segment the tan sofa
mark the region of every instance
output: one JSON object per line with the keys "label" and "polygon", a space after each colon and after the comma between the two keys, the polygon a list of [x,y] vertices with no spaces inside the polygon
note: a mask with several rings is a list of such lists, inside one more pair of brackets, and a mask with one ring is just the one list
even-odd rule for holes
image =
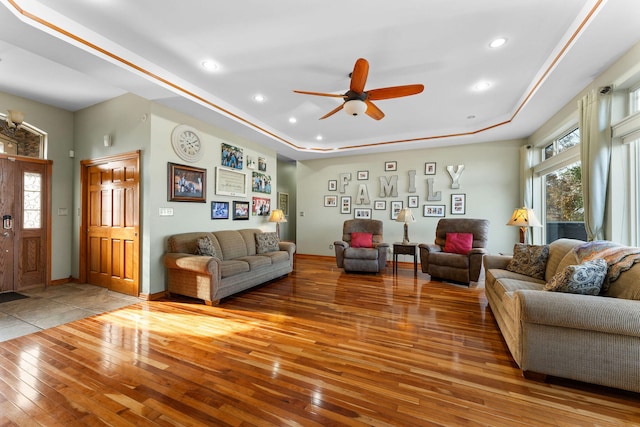
{"label": "tan sofa", "polygon": [[[164,257],[164,263],[167,269],[167,278],[168,292],[187,296],[204,300],[207,305],[217,305],[221,299],[292,272],[296,247],[293,242],[278,242],[278,250],[261,254],[257,254],[256,235],[263,232],[259,229],[243,229],[209,232],[195,232],[172,235],[167,240],[167,251]],[[216,257],[196,255],[198,239],[206,236],[210,238],[216,253]]]}
{"label": "tan sofa", "polygon": [[561,239],[550,244],[544,281],[506,270],[511,256],[486,255],[484,259],[486,296],[503,336],[514,359],[525,375],[535,373],[561,377],[633,391],[640,392],[640,264],[636,264],[630,269],[624,272],[613,282],[604,296],[583,295],[548,291],[543,290],[545,284],[559,271],[563,271],[566,266],[579,264],[572,248],[585,242],[569,239]]}

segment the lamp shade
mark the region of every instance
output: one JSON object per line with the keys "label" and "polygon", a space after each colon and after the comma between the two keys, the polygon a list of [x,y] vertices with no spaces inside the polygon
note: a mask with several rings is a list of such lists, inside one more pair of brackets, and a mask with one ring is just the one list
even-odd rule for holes
{"label": "lamp shade", "polygon": [[410,208],[403,208],[399,213],[396,219],[397,222],[402,222],[407,223],[416,222],[416,220]]}
{"label": "lamp shade", "polygon": [[269,222],[277,222],[275,223],[287,222],[287,220],[282,210],[280,209],[276,209],[272,210],[269,218]]}
{"label": "lamp shade", "polygon": [[344,103],[344,109],[347,114],[355,116],[360,115],[366,112],[367,108],[367,104],[363,101],[355,99],[357,100],[350,100]]}
{"label": "lamp shade", "polygon": [[515,209],[512,216],[508,222],[507,225],[523,227],[542,227],[542,225],[537,218],[533,209],[523,207]]}

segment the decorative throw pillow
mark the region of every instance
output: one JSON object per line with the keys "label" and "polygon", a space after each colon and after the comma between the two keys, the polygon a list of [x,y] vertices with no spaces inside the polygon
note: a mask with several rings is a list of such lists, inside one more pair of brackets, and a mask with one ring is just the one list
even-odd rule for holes
{"label": "decorative throw pillow", "polygon": [[215,247],[210,237],[208,236],[197,239],[196,251],[196,255],[199,255],[216,257],[217,255]]}
{"label": "decorative throw pillow", "polygon": [[256,253],[260,254],[277,251],[279,250],[279,240],[275,232],[266,232],[262,233],[256,233],[255,237],[256,239]]}
{"label": "decorative throw pillow", "polygon": [[467,255],[472,248],[473,238],[473,233],[446,233],[446,238],[445,243],[444,252]]}
{"label": "decorative throw pillow", "polygon": [[514,247],[514,254],[506,269],[510,271],[526,275],[538,279],[544,279],[545,277],[546,266],[549,254],[549,245],[534,245],[516,244]]}
{"label": "decorative throw pillow", "polygon": [[351,247],[356,248],[373,248],[372,237],[372,233],[356,232],[351,232]]}
{"label": "decorative throw pillow", "polygon": [[553,278],[545,285],[544,290],[553,291],[589,295],[599,295],[608,269],[608,263],[603,259],[599,258],[590,261],[586,261],[578,265],[570,265],[561,271],[555,274]]}

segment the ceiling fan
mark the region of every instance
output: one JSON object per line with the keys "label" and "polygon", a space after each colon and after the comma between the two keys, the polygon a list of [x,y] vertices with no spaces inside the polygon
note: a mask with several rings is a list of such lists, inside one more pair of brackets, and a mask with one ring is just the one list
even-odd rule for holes
{"label": "ceiling fan", "polygon": [[350,88],[345,94],[334,94],[304,91],[294,90],[295,93],[306,94],[310,95],[343,98],[344,102],[338,107],[321,117],[320,120],[324,119],[343,109],[350,115],[356,116],[364,113],[377,120],[382,119],[385,115],[372,101],[408,96],[421,93],[425,85],[417,84],[374,89],[367,91],[364,90],[369,70],[369,64],[366,59],[360,58],[356,62],[351,77]]}

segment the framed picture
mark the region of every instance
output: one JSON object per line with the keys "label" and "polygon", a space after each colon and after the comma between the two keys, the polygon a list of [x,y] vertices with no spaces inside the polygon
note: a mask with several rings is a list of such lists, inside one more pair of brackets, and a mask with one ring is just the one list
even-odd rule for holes
{"label": "framed picture", "polygon": [[337,180],[329,180],[328,183],[328,190],[331,191],[336,191],[337,189]]}
{"label": "framed picture", "polygon": [[403,208],[403,202],[401,201],[391,201],[391,218],[392,220],[396,220],[400,212]]}
{"label": "framed picture", "polygon": [[267,194],[271,194],[271,176],[258,172],[253,171],[252,174],[252,191],[255,192],[263,193]]}
{"label": "framed picture", "polygon": [[229,202],[225,201],[211,201],[211,220],[220,219],[229,219]]}
{"label": "framed picture", "polygon": [[410,208],[418,208],[419,206],[419,196],[415,195],[411,195],[413,196],[408,196],[408,203],[407,207]]}
{"label": "framed picture", "polygon": [[271,198],[256,197],[252,197],[252,216],[269,216],[270,212],[270,208]]}
{"label": "framed picture", "polygon": [[249,201],[233,201],[233,220],[249,220]]}
{"label": "framed picture", "polygon": [[338,197],[333,195],[328,195],[324,196],[324,206],[327,207],[337,207],[337,201]]}
{"label": "framed picture", "polygon": [[423,216],[426,217],[444,217],[445,215],[445,205],[424,205],[423,208]]}
{"label": "framed picture", "polygon": [[369,171],[358,171],[357,174],[357,180],[368,180],[369,176]]}
{"label": "framed picture", "polygon": [[341,214],[350,214],[351,212],[351,196],[343,196],[340,198]]}
{"label": "framed picture", "polygon": [[386,161],[385,164],[385,171],[397,171],[397,162],[395,161]]}
{"label": "framed picture", "polygon": [[247,156],[246,163],[248,169],[252,169],[250,170],[256,169],[256,163],[255,158],[251,157],[252,156]]}
{"label": "framed picture", "polygon": [[466,194],[451,194],[451,208],[450,213],[453,215],[461,215],[465,214],[466,208]]}
{"label": "framed picture", "polygon": [[354,218],[359,219],[371,219],[372,211],[370,208],[355,208],[354,211]]}
{"label": "framed picture", "polygon": [[168,162],[168,201],[187,202],[195,202],[206,203],[206,169],[198,168],[190,166],[176,164]]}
{"label": "framed picture", "polygon": [[234,169],[243,169],[243,149],[224,143],[221,143],[221,152],[222,166],[227,167]]}
{"label": "framed picture", "polygon": [[425,164],[425,175],[435,175],[436,173],[436,163],[434,162],[428,162],[426,163]]}
{"label": "framed picture", "polygon": [[385,210],[386,208],[386,201],[382,200],[377,200],[375,201],[374,202],[374,210]]}
{"label": "framed picture", "polygon": [[240,197],[247,197],[247,176],[245,173],[231,169],[216,167],[215,191],[216,195],[220,195]]}
{"label": "framed picture", "polygon": [[267,166],[266,159],[262,157],[258,157],[258,170],[263,172],[267,170]]}
{"label": "framed picture", "polygon": [[278,194],[278,209],[282,210],[284,215],[287,216],[289,215],[289,195],[290,194],[281,192],[279,193]]}

